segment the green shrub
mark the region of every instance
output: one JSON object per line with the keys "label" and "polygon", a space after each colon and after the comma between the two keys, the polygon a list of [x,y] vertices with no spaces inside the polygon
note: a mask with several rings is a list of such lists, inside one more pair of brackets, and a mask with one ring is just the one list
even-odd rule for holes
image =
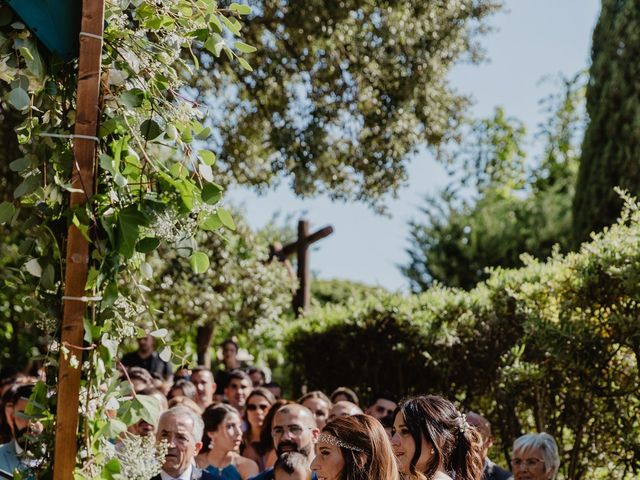
{"label": "green shrub", "polygon": [[367,400],[372,390],[386,388],[403,394],[440,393],[457,401],[463,409],[479,410],[492,421],[502,454],[507,456],[514,438],[528,431],[548,431],[559,441],[562,457],[560,478],[636,478],[640,472],[640,381],[640,214],[638,204],[626,198],[625,212],[616,224],[581,247],[580,251],[563,256],[556,252],[545,263],[525,256],[523,269],[494,269],[487,280],[469,292],[437,286],[418,296],[388,295],[315,309],[289,327],[286,340],[294,386],[330,390],[339,385],[351,386]]}

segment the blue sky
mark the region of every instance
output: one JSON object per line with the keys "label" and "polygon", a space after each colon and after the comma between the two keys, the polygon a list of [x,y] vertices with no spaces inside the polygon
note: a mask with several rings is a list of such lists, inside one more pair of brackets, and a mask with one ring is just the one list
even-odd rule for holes
{"label": "blue sky", "polygon": [[[507,114],[523,120],[530,134],[535,133],[537,126],[545,117],[540,111],[538,101],[558,88],[551,82],[541,82],[546,77],[571,76],[588,65],[592,32],[599,12],[600,2],[596,0],[506,0],[506,10],[493,18],[494,31],[483,38],[481,42],[487,53],[487,61],[480,65],[459,65],[450,74],[451,82],[459,91],[471,95],[475,102],[471,113],[481,117],[490,116],[496,106],[503,106]],[[263,226],[279,211],[282,215],[292,214],[297,219],[303,214],[311,222],[312,230],[331,223],[336,233],[318,243],[311,254],[311,269],[320,279],[342,278],[385,287],[392,290],[408,290],[408,282],[399,272],[398,265],[407,263],[408,221],[419,217],[418,209],[424,196],[446,186],[447,178],[443,168],[433,160],[427,152],[412,159],[409,169],[409,185],[400,192],[399,199],[388,202],[391,218],[379,216],[362,204],[333,203],[325,198],[299,200],[288,191],[285,181],[276,191],[260,196],[249,190],[239,189],[227,193],[227,201],[243,207],[250,225],[256,228]],[[529,151],[536,151],[532,138]]]}

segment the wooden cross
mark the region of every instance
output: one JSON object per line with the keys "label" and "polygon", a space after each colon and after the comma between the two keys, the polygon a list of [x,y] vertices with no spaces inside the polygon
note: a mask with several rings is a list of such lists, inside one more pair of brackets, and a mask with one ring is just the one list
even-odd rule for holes
{"label": "wooden cross", "polygon": [[296,253],[297,259],[297,276],[299,285],[292,302],[294,312],[297,317],[309,308],[310,300],[310,283],[309,254],[308,249],[314,243],[332,234],[334,230],[332,226],[327,226],[309,235],[309,222],[301,219],[298,223],[298,240],[283,246],[275,244],[271,246],[271,258],[275,257],[282,262],[286,262],[287,258]]}

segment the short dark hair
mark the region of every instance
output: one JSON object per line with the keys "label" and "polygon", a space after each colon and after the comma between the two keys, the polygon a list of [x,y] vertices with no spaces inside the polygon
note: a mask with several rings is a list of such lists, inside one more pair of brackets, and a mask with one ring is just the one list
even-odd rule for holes
{"label": "short dark hair", "polygon": [[25,384],[19,386],[13,391],[11,401],[14,405],[21,399],[29,399],[32,393],[35,386],[34,384]]}
{"label": "short dark hair", "polygon": [[141,380],[148,384],[149,386],[153,386],[153,378],[150,372],[142,367],[137,367],[135,366],[127,368],[127,373],[130,380],[135,380],[133,379]]}
{"label": "short dark hair", "polygon": [[247,380],[251,383],[251,380],[248,374],[244,370],[240,369],[233,369],[235,370],[231,370],[228,374],[228,379],[227,386],[230,384],[231,380],[238,379],[243,380]]}
{"label": "short dark hair", "polygon": [[251,366],[247,369],[247,373],[250,375],[254,373],[260,373],[261,377],[262,377],[263,381],[266,381],[266,376],[265,371],[260,368],[255,366]]}
{"label": "short dark hair", "polygon": [[184,396],[192,400],[196,399],[198,394],[195,385],[191,381],[183,379],[179,379],[173,384],[169,391],[168,398],[170,399],[174,397],[173,391],[178,388],[182,390]]}
{"label": "short dark hair", "polygon": [[203,365],[199,365],[192,369],[192,373],[191,376],[192,376],[196,373],[202,372],[205,371],[210,373],[213,379],[213,373],[210,368],[207,367]]}
{"label": "short dark hair", "polygon": [[230,339],[226,339],[221,343],[221,347],[223,348],[227,345],[232,345],[235,347],[236,353],[239,349],[239,346],[234,340]]}
{"label": "short dark hair", "polygon": [[399,400],[397,395],[387,390],[383,390],[376,392],[376,393],[372,398],[371,405],[372,405],[377,402],[377,400],[381,399],[390,401],[397,404]]}

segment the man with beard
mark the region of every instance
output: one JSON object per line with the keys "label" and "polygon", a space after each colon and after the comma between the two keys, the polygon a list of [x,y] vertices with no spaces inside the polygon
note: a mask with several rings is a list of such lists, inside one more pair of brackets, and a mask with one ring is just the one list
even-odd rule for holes
{"label": "man with beard", "polygon": [[30,384],[18,387],[13,396],[12,402],[14,406],[12,415],[12,419],[14,426],[14,436],[12,440],[6,444],[0,447],[0,469],[3,474],[13,474],[16,469],[23,472],[22,478],[31,478],[31,476],[23,474],[30,468],[37,466],[38,459],[33,458],[29,458],[29,452],[27,452],[28,442],[28,437],[38,435],[42,430],[42,425],[38,422],[33,422],[24,416],[24,413],[34,386]]}
{"label": "man with beard", "polygon": [[[278,458],[287,452],[297,452],[303,455],[306,459],[307,478],[317,479],[315,472],[311,472],[310,465],[315,456],[314,445],[319,434],[319,430],[316,425],[313,415],[309,409],[299,404],[289,404],[282,407],[275,413],[272,424],[272,433],[273,441],[276,452]],[[274,468],[270,468],[251,479],[253,480],[274,480]]]}
{"label": "man with beard", "polygon": [[168,449],[162,469],[159,475],[155,476],[152,480],[215,480],[215,476],[199,469],[195,465],[195,458],[202,447],[204,424],[200,416],[190,409],[183,406],[176,406],[164,412],[160,417],[158,426],[157,441],[166,441]]}

